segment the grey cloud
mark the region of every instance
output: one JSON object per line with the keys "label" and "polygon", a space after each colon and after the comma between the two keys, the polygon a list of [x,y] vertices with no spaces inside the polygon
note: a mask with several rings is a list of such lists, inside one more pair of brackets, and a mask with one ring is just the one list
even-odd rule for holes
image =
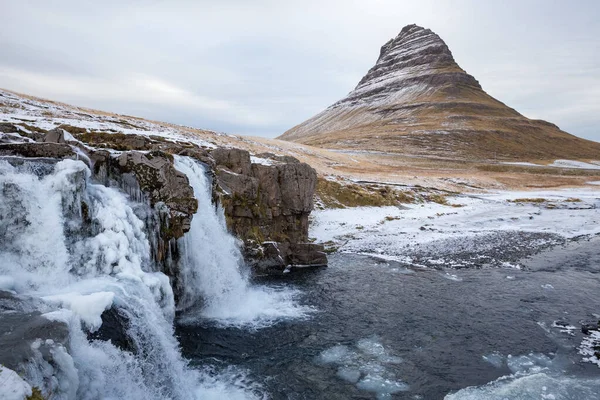
{"label": "grey cloud", "polygon": [[527,115],[552,121],[572,133],[600,141],[600,107],[596,99],[600,77],[599,28],[595,21],[600,6],[595,0],[581,1],[575,5],[540,0],[492,2],[470,0],[417,2],[392,0],[354,1],[331,0],[277,1],[172,1],[112,0],[92,3],[69,0],[58,2],[21,0],[17,2],[3,1],[0,25],[0,86],[72,103],[221,131],[274,136],[318,112],[350,91],[376,60],[380,46],[407,24],[416,23],[431,28],[446,40],[460,65],[476,77],[490,94]]}

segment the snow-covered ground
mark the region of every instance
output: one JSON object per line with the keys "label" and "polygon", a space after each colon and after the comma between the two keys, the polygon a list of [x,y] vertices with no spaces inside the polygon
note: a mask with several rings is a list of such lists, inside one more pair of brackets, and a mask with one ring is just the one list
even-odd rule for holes
{"label": "snow-covered ground", "polygon": [[[53,129],[63,124],[86,129],[90,131],[99,131],[148,136],[158,136],[171,141],[186,141],[205,147],[212,148],[216,147],[215,142],[201,138],[186,127],[167,124],[156,123],[143,119],[121,115],[93,111],[50,101],[39,101],[32,98],[23,97],[7,91],[0,90],[0,122],[23,124],[47,130]],[[209,131],[203,131],[206,137],[225,135],[226,134]]]}
{"label": "snow-covered ground", "polygon": [[529,162],[501,162],[501,164],[510,165],[523,166],[546,167],[564,168],[577,169],[600,169],[600,161],[585,162],[573,160],[565,160],[559,159],[548,165],[537,164]]}
{"label": "snow-covered ground", "polygon": [[590,163],[578,161],[570,160],[556,160],[548,166],[555,167],[565,168],[588,169],[600,169],[600,162],[594,162]]}
{"label": "snow-covered ground", "polygon": [[502,164],[510,165],[527,166],[537,166],[535,167],[542,166],[543,165],[536,164],[529,162],[502,162]]}
{"label": "snow-covered ground", "polygon": [[369,254],[389,259],[434,267],[450,266],[455,267],[480,266],[489,263],[510,267],[520,267],[510,258],[505,258],[502,254],[511,252],[513,256],[528,255],[533,249],[560,243],[578,236],[600,234],[600,190],[583,188],[547,191],[523,192],[493,192],[475,196],[458,196],[449,198],[449,205],[432,203],[412,204],[402,207],[369,207],[321,210],[314,212],[310,235],[320,242],[328,243],[340,251]]}

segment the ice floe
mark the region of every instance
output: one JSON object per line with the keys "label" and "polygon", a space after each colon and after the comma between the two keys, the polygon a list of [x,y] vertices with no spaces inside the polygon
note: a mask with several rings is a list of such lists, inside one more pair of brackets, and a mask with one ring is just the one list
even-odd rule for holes
{"label": "ice floe", "polygon": [[359,340],[354,346],[337,345],[322,351],[315,362],[322,365],[333,365],[337,367],[337,377],[354,385],[361,390],[374,393],[378,399],[389,399],[395,393],[409,390],[409,386],[397,377],[392,366],[404,362],[401,358],[394,355],[382,345],[378,337],[372,337]]}

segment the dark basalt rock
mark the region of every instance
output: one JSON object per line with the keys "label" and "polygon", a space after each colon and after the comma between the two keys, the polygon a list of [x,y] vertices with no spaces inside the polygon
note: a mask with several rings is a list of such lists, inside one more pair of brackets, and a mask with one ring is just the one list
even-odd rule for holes
{"label": "dark basalt rock", "polygon": [[211,152],[211,155],[217,165],[227,168],[230,171],[237,174],[247,175],[251,175],[251,160],[249,152],[244,150],[232,148],[217,148]]}
{"label": "dark basalt rock", "polygon": [[32,344],[39,339],[41,344],[37,349],[46,361],[51,361],[52,357],[51,349],[57,345],[67,346],[69,335],[69,328],[64,322],[52,321],[42,316],[40,312],[36,311],[28,299],[22,299],[6,291],[0,291],[0,364],[22,374],[26,373],[26,364],[35,357],[37,351],[32,348]]}
{"label": "dark basalt rock", "polygon": [[191,218],[197,209],[197,201],[194,196],[193,190],[190,186],[187,177],[173,167],[173,157],[169,154],[159,151],[154,151],[147,153],[131,151],[123,153],[117,157],[116,162],[111,165],[118,168],[121,174],[133,174],[141,190],[148,195],[152,207],[161,201],[169,208],[169,217],[168,226],[164,231],[163,239],[166,241],[179,238],[190,229]]}
{"label": "dark basalt rock", "polygon": [[245,258],[255,270],[261,272],[281,272],[291,265],[315,266],[328,264],[322,247],[306,243],[308,239],[308,217],[313,208],[313,197],[316,187],[317,178],[316,171],[307,164],[300,162],[294,158],[290,160],[269,154],[261,154],[260,157],[275,161],[274,165],[252,164],[248,151],[225,148],[213,150],[211,154],[216,164],[217,187],[221,203],[224,209],[229,230],[245,242]]}
{"label": "dark basalt rock", "polygon": [[113,306],[109,309],[104,311],[101,316],[102,324],[98,330],[94,332],[90,332],[87,336],[89,340],[98,340],[109,341],[114,345],[120,349],[134,353],[138,351],[137,345],[130,337],[127,332],[130,324],[129,318],[123,313]]}
{"label": "dark basalt rock", "polygon": [[0,156],[13,156],[15,155],[25,157],[47,158],[68,159],[78,159],[77,153],[68,144],[50,143],[13,143],[9,144],[0,144]]}
{"label": "dark basalt rock", "polygon": [[246,246],[245,258],[248,259],[254,271],[260,274],[278,274],[290,271],[290,268],[310,268],[327,266],[328,262],[326,254],[322,245],[310,243],[267,242],[263,242],[260,246]]}
{"label": "dark basalt rock", "polygon": [[327,257],[323,245],[311,243],[296,243],[289,246],[288,264],[297,267],[302,267],[327,266]]}
{"label": "dark basalt rock", "polygon": [[7,123],[3,122],[5,123],[0,123],[0,133],[18,133],[19,131],[19,129],[17,127],[17,125],[11,123]]}

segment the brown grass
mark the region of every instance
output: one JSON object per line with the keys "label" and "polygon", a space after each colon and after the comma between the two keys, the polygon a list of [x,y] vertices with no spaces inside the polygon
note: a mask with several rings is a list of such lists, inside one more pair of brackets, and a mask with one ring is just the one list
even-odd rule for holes
{"label": "brown grass", "polygon": [[516,198],[518,199],[509,200],[507,201],[514,203],[543,203],[547,201],[545,198]]}
{"label": "brown grass", "polygon": [[[503,165],[482,157],[480,150],[468,156],[457,151],[456,146],[466,146],[459,141],[469,139],[469,132],[462,132],[463,137],[457,141],[444,140],[450,135],[422,135],[411,133],[411,130],[430,129],[435,119],[429,119],[424,111],[418,115],[413,128],[404,127],[399,123],[365,125],[352,132],[348,131],[340,132],[337,139],[357,140],[356,150],[381,150],[383,153],[356,153],[348,154],[291,142],[261,137],[245,137],[215,134],[214,132],[106,112],[75,107],[56,102],[45,102],[62,106],[75,113],[83,120],[96,116],[106,116],[113,120],[121,120],[133,125],[142,125],[141,121],[156,124],[161,127],[172,128],[185,137],[202,139],[222,146],[242,148],[256,154],[267,152],[292,156],[313,166],[320,176],[337,176],[343,181],[354,180],[395,183],[410,187],[417,185],[429,188],[475,193],[487,188],[503,189],[556,188],[585,186],[587,181],[600,181],[600,171]],[[101,143],[112,146],[119,146],[109,141],[119,139],[119,135],[110,137],[111,133],[103,132],[84,137],[90,144]],[[366,188],[367,204],[381,203],[387,204],[389,200],[386,195],[372,195],[378,189]],[[409,190],[395,190],[395,200],[402,203],[411,203],[416,195]],[[541,157],[512,159],[516,161],[527,161],[545,164],[555,161],[556,157],[545,156]],[[478,129],[488,123],[479,116],[471,115],[470,120]],[[325,137],[323,142],[318,144],[328,148],[345,147]],[[23,121],[20,125],[28,129],[45,133],[44,129],[36,128]],[[579,159],[587,162],[598,159],[600,152]],[[14,94],[42,102],[46,100],[16,93]],[[470,186],[455,183],[456,178],[468,181]],[[538,145],[528,146],[527,142],[521,142],[522,147],[534,148]],[[469,99],[476,101],[475,94],[467,93]],[[493,105],[495,100],[477,99]],[[356,194],[362,194],[361,190],[355,189]],[[481,143],[493,144],[482,139]],[[445,120],[452,121],[450,114]],[[130,148],[122,143],[125,150]],[[501,137],[501,133],[493,133]]]}
{"label": "brown grass", "polygon": [[342,183],[321,178],[318,178],[317,182],[316,195],[326,207],[335,208],[355,207],[364,206],[384,206],[395,205],[401,203],[413,202],[414,198],[410,194],[392,189],[386,186],[368,185],[362,185],[351,183]]}

